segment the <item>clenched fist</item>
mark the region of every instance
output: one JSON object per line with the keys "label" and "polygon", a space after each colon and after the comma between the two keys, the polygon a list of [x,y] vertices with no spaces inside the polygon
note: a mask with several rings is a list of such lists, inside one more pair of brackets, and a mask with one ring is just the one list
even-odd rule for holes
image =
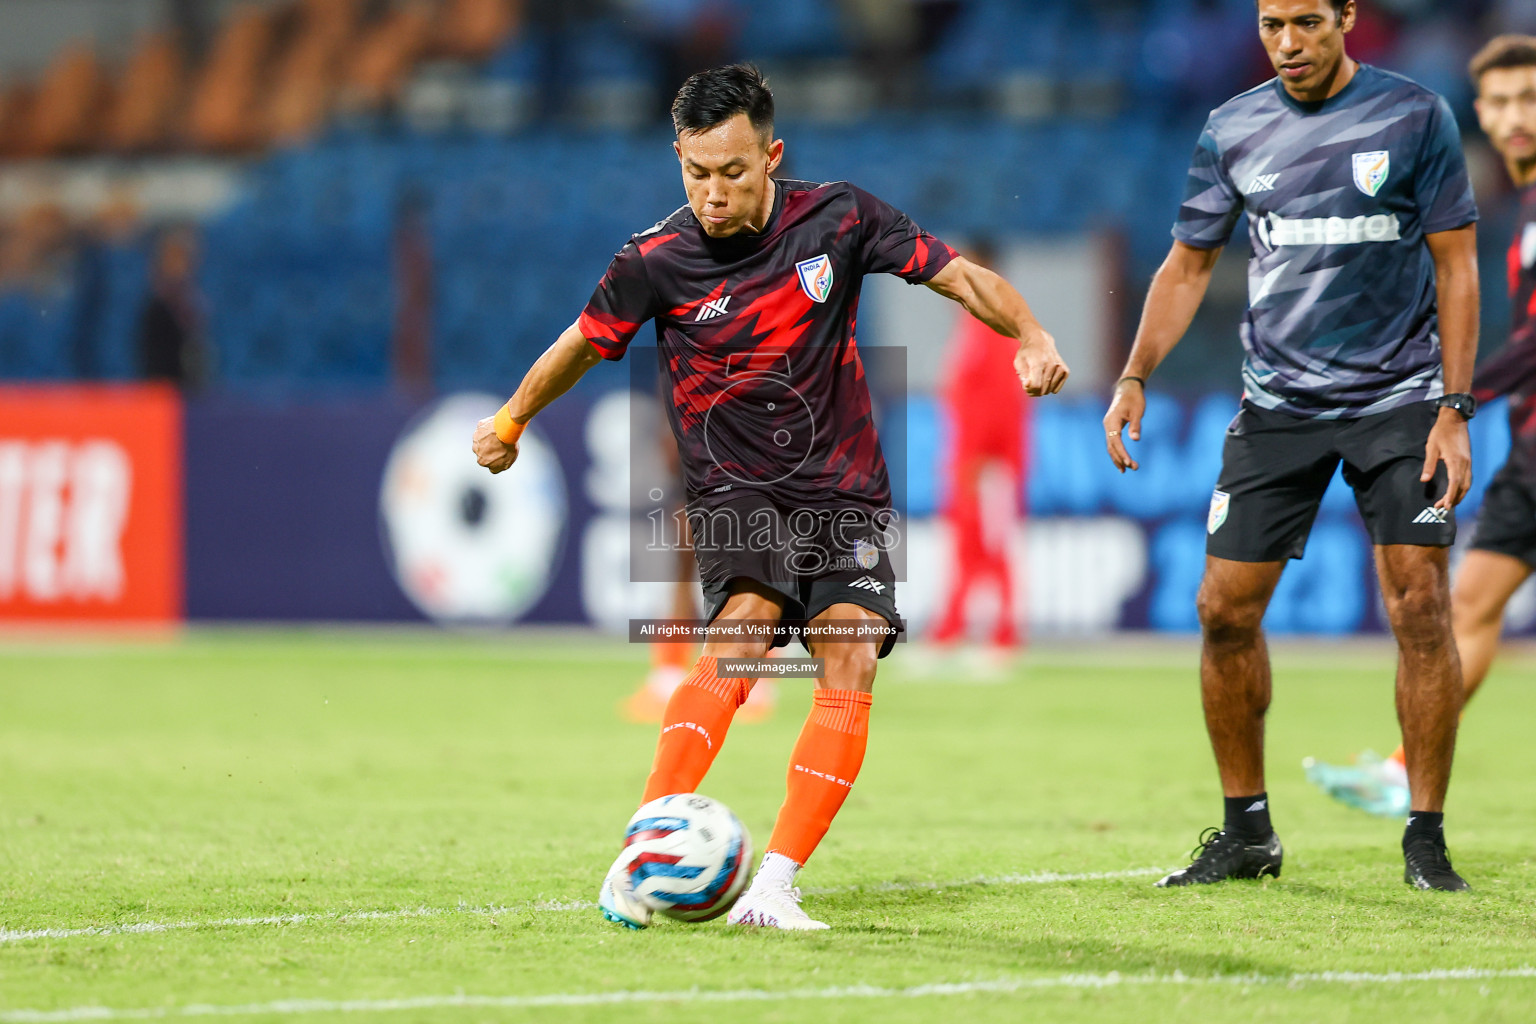
{"label": "clenched fist", "polygon": [[487,417],[478,421],[472,440],[472,448],[477,458],[478,464],[488,469],[493,474],[497,474],[511,467],[518,457],[517,443],[507,444],[497,436],[494,426],[494,417]]}

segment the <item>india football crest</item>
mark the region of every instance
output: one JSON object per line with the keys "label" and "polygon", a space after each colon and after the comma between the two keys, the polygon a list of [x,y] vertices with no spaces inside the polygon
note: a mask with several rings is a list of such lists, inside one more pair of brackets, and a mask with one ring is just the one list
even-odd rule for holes
{"label": "india football crest", "polygon": [[815,302],[820,303],[827,299],[834,280],[833,268],[829,256],[824,254],[807,260],[801,261],[795,265],[803,291]]}
{"label": "india football crest", "polygon": [[1354,182],[1361,192],[1370,197],[1375,197],[1389,176],[1390,168],[1390,151],[1373,151],[1353,154],[1353,168]]}
{"label": "india football crest", "polygon": [[1225,522],[1228,516],[1230,505],[1230,494],[1216,489],[1212,496],[1208,515],[1207,528],[1208,534],[1214,534]]}
{"label": "india football crest", "polygon": [[867,570],[875,568],[879,561],[879,549],[866,540],[860,539],[855,542],[854,550],[856,563],[862,568]]}

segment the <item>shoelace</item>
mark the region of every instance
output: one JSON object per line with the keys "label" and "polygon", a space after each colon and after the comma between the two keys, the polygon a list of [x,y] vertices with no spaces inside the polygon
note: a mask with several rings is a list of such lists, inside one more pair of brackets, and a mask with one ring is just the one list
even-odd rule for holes
{"label": "shoelace", "polygon": [[1193,860],[1198,860],[1210,847],[1227,834],[1219,827],[1212,826],[1206,828],[1201,834],[1196,847],[1191,852],[1189,857]]}
{"label": "shoelace", "polygon": [[1405,851],[1405,856],[1410,860],[1415,860],[1421,855],[1428,855],[1430,867],[1451,869],[1451,862],[1448,848],[1442,837],[1422,836],[1414,838]]}

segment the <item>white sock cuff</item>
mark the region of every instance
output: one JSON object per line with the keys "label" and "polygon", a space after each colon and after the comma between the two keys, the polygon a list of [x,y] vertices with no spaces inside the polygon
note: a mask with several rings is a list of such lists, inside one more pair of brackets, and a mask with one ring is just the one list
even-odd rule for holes
{"label": "white sock cuff", "polygon": [[760,884],[776,884],[792,885],[801,866],[791,859],[779,853],[769,852],[765,856],[753,881],[754,887]]}

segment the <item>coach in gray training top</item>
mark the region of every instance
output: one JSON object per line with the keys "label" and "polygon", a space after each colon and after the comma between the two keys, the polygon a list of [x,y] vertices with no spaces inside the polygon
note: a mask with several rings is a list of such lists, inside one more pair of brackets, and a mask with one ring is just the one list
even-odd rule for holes
{"label": "coach in gray training top", "polygon": [[1460,667],[1450,627],[1447,552],[1455,537],[1454,509],[1471,482],[1467,421],[1476,411],[1469,390],[1477,343],[1476,212],[1453,115],[1442,98],[1402,77],[1353,61],[1344,50],[1356,14],[1355,0],[1258,0],[1259,30],[1278,77],[1212,112],[1196,149],[1171,252],[1152,283],[1134,347],[1104,422],[1110,456],[1121,471],[1136,468],[1121,433],[1139,441],[1146,379],[1186,331],[1205,292],[1213,266],[1242,212],[1249,214],[1249,308],[1242,322],[1244,405],[1227,430],[1222,468],[1209,511],[1206,571],[1197,602],[1204,637],[1200,677],[1206,721],[1225,795],[1224,827],[1208,834],[1192,864],[1157,883],[1174,886],[1280,874],[1283,848],[1271,825],[1263,762],[1264,717],[1272,689],[1261,620],[1287,559],[1300,558],[1321,498],[1340,462],[1373,540],[1381,589],[1399,648],[1397,696],[1413,802],[1404,838],[1405,881],[1419,889],[1466,890],[1447,857],[1441,823],[1462,696]]}

